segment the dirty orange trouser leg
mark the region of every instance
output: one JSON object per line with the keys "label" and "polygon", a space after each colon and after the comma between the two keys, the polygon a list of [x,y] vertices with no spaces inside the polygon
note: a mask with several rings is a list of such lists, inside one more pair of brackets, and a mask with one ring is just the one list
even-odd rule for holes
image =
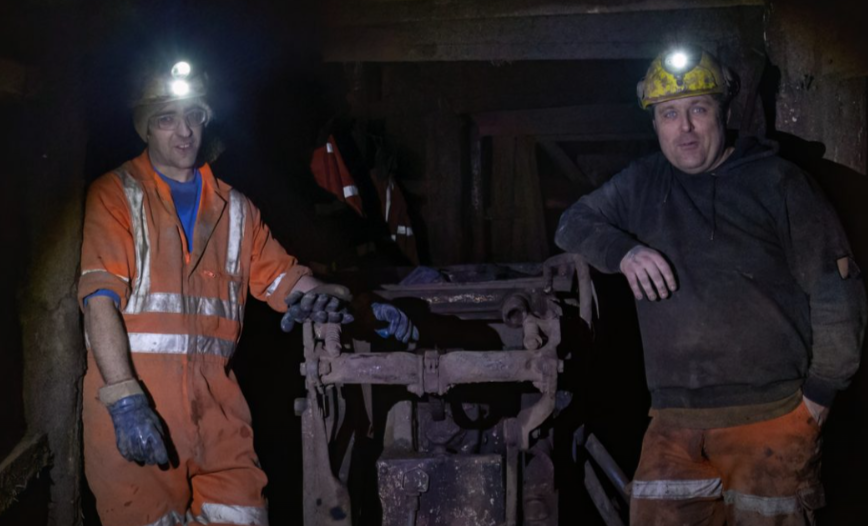
{"label": "dirty orange trouser leg", "polygon": [[677,427],[653,419],[644,438],[640,461],[632,487],[630,514],[632,526],[665,525],[796,526],[813,524],[813,511],[823,505],[823,493],[819,478],[820,460],[820,430],[803,403],[792,412],[774,419],[748,425],[706,430]]}
{"label": "dirty orange trouser leg", "polygon": [[226,373],[225,360],[218,357],[202,356],[190,361],[185,356],[133,354],[137,375],[154,401],[154,407],[167,429],[173,460],[171,467],[141,466],[123,459],[116,448],[114,428],[107,410],[97,399],[97,393],[103,382],[91,355],[84,383],[83,421],[85,470],[88,482],[96,498],[97,510],[104,526],[173,526],[196,521],[213,525],[267,525],[267,511],[262,491],[267,481],[254,452],[249,410],[232,373]]}

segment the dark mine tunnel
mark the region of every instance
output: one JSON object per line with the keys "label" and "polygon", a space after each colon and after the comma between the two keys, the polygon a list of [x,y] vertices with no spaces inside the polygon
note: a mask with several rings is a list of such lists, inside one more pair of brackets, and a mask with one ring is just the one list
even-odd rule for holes
{"label": "dark mine tunnel", "polygon": [[[868,524],[868,358],[864,344],[864,269],[868,264],[868,7],[851,0],[514,0],[134,1],[34,0],[0,5],[1,244],[4,254],[0,284],[0,526],[162,526],[212,524],[335,526],[604,526],[688,523],[672,503],[709,504],[717,524]],[[632,299],[629,258],[652,240],[667,240],[654,263],[664,277],[671,263],[680,288],[659,302]],[[158,468],[123,460],[114,439],[132,421],[137,437],[163,427],[169,462]],[[284,333],[283,298],[312,287],[353,312],[356,321],[343,326],[304,316],[324,305],[295,302],[296,328]],[[110,382],[102,353],[105,306],[122,335],[123,374]],[[172,69],[171,80],[208,95],[142,100],[142,85]],[[689,432],[704,471],[688,476],[667,463]],[[752,439],[768,452],[722,474],[708,474],[744,453]],[[701,139],[667,146],[665,139],[689,101],[679,134]],[[742,358],[739,382],[723,385],[721,365]],[[692,171],[683,163],[696,149],[716,157]],[[652,313],[673,305],[664,319],[692,326],[650,326]],[[809,461],[776,447],[786,432],[786,447],[813,448]],[[784,171],[773,185],[744,165]],[[687,261],[709,263],[700,271],[680,267],[676,247]],[[747,150],[775,144],[750,165]],[[786,338],[793,349],[759,348]],[[655,88],[681,95],[651,100]],[[329,288],[296,271],[305,266]],[[733,434],[731,450],[713,442]],[[144,136],[134,125],[143,114]]]}

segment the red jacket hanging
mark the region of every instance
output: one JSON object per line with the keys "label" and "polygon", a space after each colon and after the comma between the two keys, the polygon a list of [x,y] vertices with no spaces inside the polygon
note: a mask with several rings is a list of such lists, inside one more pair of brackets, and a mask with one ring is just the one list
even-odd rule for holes
{"label": "red jacket hanging", "polygon": [[333,136],[329,135],[326,144],[314,150],[311,163],[311,169],[318,185],[336,196],[338,200],[344,202],[356,211],[359,215],[364,216],[361,198],[354,179],[338,150]]}

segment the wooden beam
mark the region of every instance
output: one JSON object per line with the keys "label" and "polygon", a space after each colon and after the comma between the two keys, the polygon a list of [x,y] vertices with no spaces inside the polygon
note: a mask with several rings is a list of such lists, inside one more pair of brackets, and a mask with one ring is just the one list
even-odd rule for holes
{"label": "wooden beam", "polygon": [[324,57],[327,62],[477,61],[632,59],[650,59],[673,42],[692,42],[712,51],[722,48],[743,49],[762,46],[763,8],[756,6],[724,8],[552,16],[494,17],[459,19],[442,19],[421,18],[417,20],[331,27],[327,32],[324,48]]}
{"label": "wooden beam", "polygon": [[44,468],[50,463],[50,453],[46,436],[41,434],[26,436],[0,464],[0,514],[10,508],[18,496],[38,474]]}
{"label": "wooden beam", "polygon": [[650,120],[646,113],[635,104],[605,104],[541,109],[487,112],[477,113],[472,116],[478,127],[481,136],[514,136],[531,135],[540,137],[555,136],[593,137],[602,135],[609,136],[647,134],[653,138]]}
{"label": "wooden beam", "polygon": [[607,134],[603,133],[583,134],[563,134],[565,135],[555,134],[546,136],[546,139],[557,142],[608,142],[631,141],[650,141],[656,143],[658,137],[650,130],[646,132]]}
{"label": "wooden beam", "polygon": [[557,142],[551,141],[539,141],[538,144],[548,155],[564,176],[568,178],[579,191],[585,192],[594,189],[598,186],[583,172],[563,150]]}
{"label": "wooden beam", "polygon": [[448,20],[463,20],[487,18],[531,17],[579,15],[592,15],[663,11],[724,8],[747,6],[765,7],[766,0],[656,0],[652,1],[632,0],[575,0],[568,2],[558,1],[518,0],[463,0],[459,1],[429,0],[358,0],[351,2],[344,0],[330,0],[326,2],[327,21],[331,27],[340,27]]}
{"label": "wooden beam", "polygon": [[465,173],[462,161],[468,146],[465,140],[464,122],[447,108],[445,104],[435,104],[436,109],[425,118],[426,133],[425,154],[425,176],[427,191],[427,202],[425,208],[425,225],[431,258],[434,265],[447,265],[456,264],[466,261],[467,231],[465,227]]}
{"label": "wooden beam", "polygon": [[532,136],[514,137],[494,137],[492,143],[489,220],[490,224],[490,259],[495,262],[527,261],[532,262],[544,260],[548,254],[548,244],[536,153],[536,141]]}

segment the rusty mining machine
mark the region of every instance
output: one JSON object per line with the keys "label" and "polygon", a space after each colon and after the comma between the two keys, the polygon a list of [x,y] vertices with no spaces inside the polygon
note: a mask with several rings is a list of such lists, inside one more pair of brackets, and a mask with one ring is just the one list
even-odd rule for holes
{"label": "rusty mining machine", "polygon": [[[591,324],[592,288],[586,264],[576,269],[578,287],[573,286],[573,276],[544,276],[540,264],[508,266],[507,279],[498,279],[491,265],[457,266],[444,269],[449,282],[417,285],[383,285],[378,295],[397,302],[407,299],[422,304],[431,316],[450,318],[469,324],[465,331],[480,327],[499,338],[500,347],[491,350],[446,347],[408,348],[390,352],[373,352],[369,342],[342,343],[338,324],[304,324],[304,361],[300,369],[306,380],[307,397],[296,399],[295,410],[302,420],[304,503],[304,526],[364,525],[401,526],[558,526],[558,496],[553,458],[552,418],[571,401],[570,392],[557,384],[570,350],[561,349],[563,307],[581,314],[570,322]],[[595,471],[588,460],[584,467],[584,484],[608,526],[619,526],[628,496],[627,479],[596,438],[578,429],[575,435],[599,468]],[[596,473],[603,472],[611,482],[605,492]]]}

